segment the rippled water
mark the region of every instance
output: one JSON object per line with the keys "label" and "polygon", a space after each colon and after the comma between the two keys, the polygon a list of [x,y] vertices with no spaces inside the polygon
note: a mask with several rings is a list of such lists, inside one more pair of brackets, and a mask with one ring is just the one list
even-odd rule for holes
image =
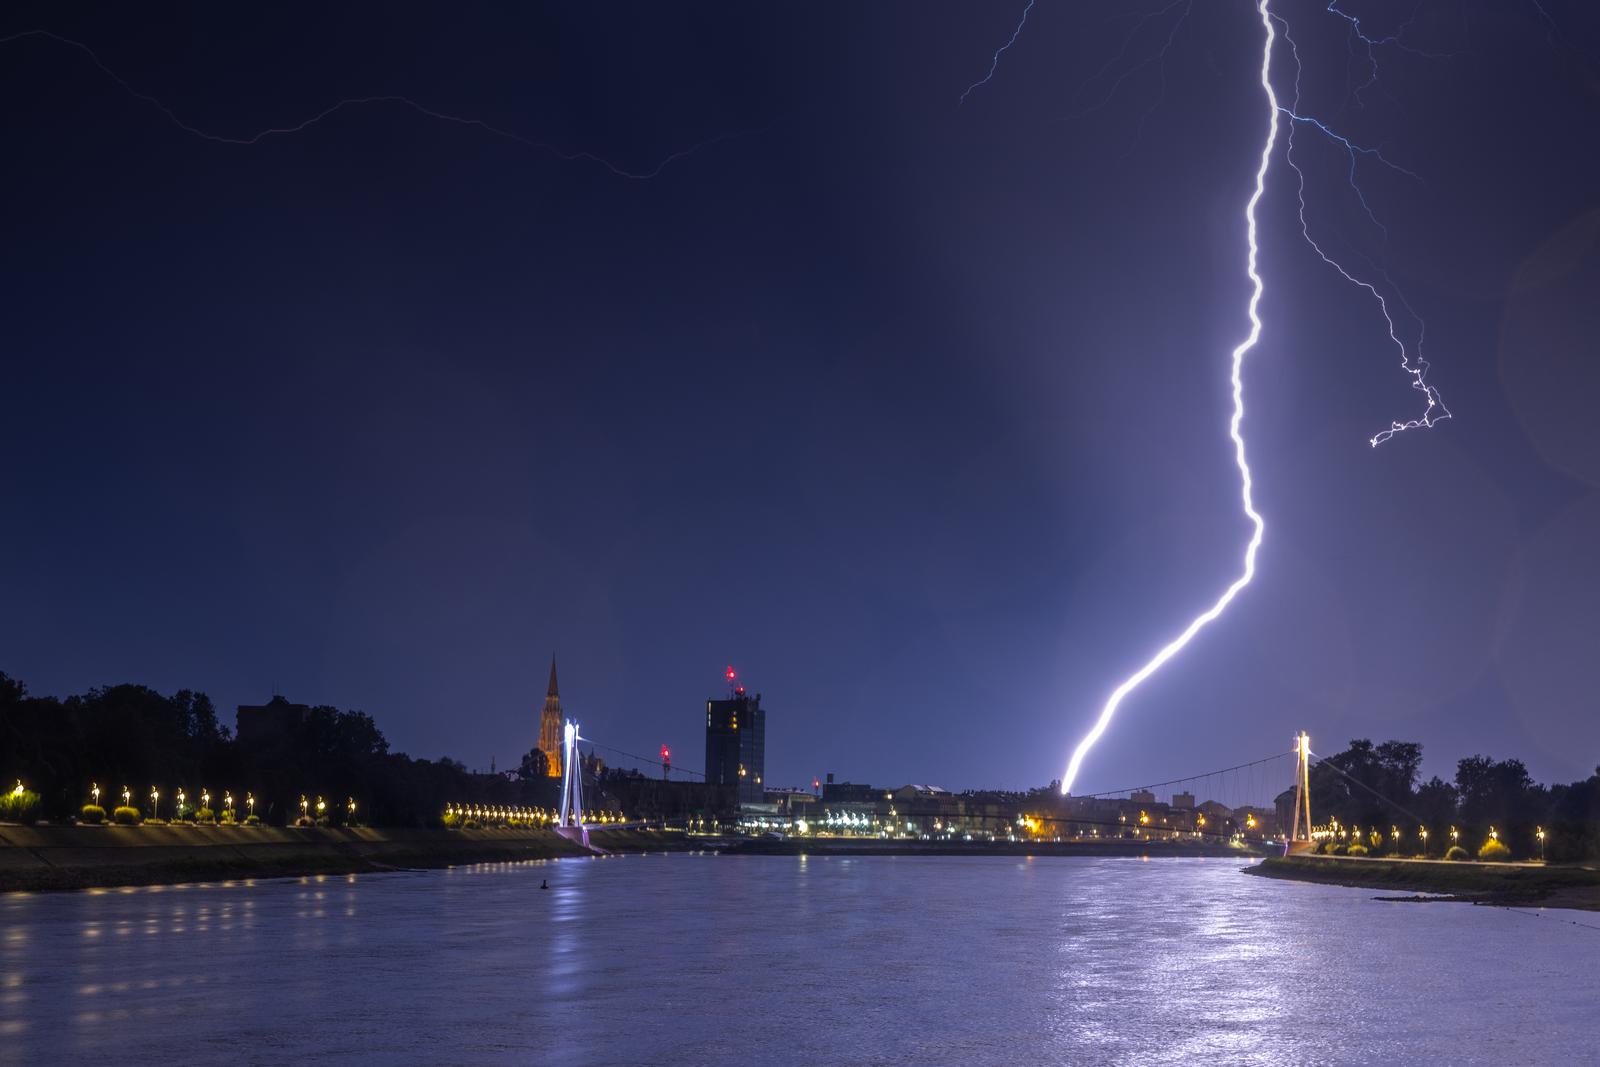
{"label": "rippled water", "polygon": [[0,898],[0,1062],[11,1063],[383,1063],[629,1064],[1564,1063],[1585,1061],[1600,1036],[1600,929],[1596,914],[1377,902],[1373,892],[1248,878],[1229,860],[738,857],[661,855],[461,868],[448,871]]}

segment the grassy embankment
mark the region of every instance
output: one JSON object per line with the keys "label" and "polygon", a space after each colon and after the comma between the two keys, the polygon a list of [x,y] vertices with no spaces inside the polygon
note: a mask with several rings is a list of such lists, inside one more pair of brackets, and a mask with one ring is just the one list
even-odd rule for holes
{"label": "grassy embankment", "polygon": [[1600,869],[1575,866],[1541,866],[1462,862],[1430,861],[1422,862],[1316,856],[1271,857],[1248,869],[1248,873],[1260,876],[1347,886],[1446,895],[1451,899],[1486,904],[1557,907],[1600,911]]}

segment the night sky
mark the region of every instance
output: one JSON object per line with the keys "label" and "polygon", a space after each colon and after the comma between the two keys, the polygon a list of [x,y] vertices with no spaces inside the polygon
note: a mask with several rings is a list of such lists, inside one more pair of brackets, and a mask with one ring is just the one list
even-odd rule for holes
{"label": "night sky", "polygon": [[[1227,434],[1227,354],[1246,332],[1243,216],[1268,118],[1258,79],[1262,30],[1250,2],[1198,0],[1190,10],[1039,1],[991,81],[957,104],[1012,33],[1023,3],[880,4],[9,7],[0,35],[42,28],[79,42],[187,125],[230,139],[299,124],[343,98],[394,95],[550,145],[553,152],[388,103],[347,106],[297,133],[230,145],[188,133],[68,45],[33,36],[0,45],[5,198],[0,667],[43,695],[126,681],[207,691],[225,712],[271,695],[370,711],[398,751],[505,767],[532,746],[552,651],[569,713],[606,744],[702,765],[702,707],[731,663],[769,708],[768,785],[840,779],[1021,788],[1054,779],[1108,692],[1233,579],[1246,533]],[[1419,176],[1363,162],[1357,174],[1387,237],[1360,212],[1339,146],[1299,130],[1314,235],[1383,267],[1426,324],[1426,354],[1454,420],[1369,448],[1371,434],[1420,411],[1371,300],[1320,263],[1298,234],[1292,172],[1276,157],[1261,215],[1264,336],[1246,364],[1247,437],[1267,532],[1256,580],[1217,623],[1129,700],[1079,777],[1081,792],[1165,779],[1286,750],[1301,727],[1325,753],[1358,736],[1422,741],[1429,775],[1472,753],[1521,757],[1541,780],[1585,777],[1600,758],[1600,16],[1588,3],[1423,1],[1373,86],[1348,24],[1313,2],[1279,0],[1304,60],[1303,109]],[[1348,0],[1374,37],[1398,30],[1393,4]],[[1280,50],[1275,80],[1288,94],[1294,73]]]}

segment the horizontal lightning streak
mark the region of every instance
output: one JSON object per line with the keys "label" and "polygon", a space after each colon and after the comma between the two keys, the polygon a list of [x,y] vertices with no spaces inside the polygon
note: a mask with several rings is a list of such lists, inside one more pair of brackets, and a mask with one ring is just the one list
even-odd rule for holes
{"label": "horizontal lightning streak", "polygon": [[584,161],[595,163],[619,177],[634,180],[647,180],[656,177],[671,164],[739,133],[725,133],[671,153],[648,171],[631,171],[589,151],[566,151],[546,142],[538,141],[478,119],[453,115],[426,107],[407,97],[398,95],[377,95],[342,99],[301,121],[288,126],[266,128],[248,136],[236,137],[213,133],[188,123],[157,97],[137,89],[104,62],[93,49],[79,41],[44,30],[28,30],[0,38],[0,45],[31,38],[49,40],[82,52],[100,70],[130,96],[155,108],[174,126],[196,137],[219,144],[251,146],[270,138],[300,133],[346,108],[384,104],[397,105],[434,120],[472,128],[546,153],[565,162]]}
{"label": "horizontal lightning streak", "polygon": [[1265,521],[1253,506],[1252,479],[1241,429],[1244,413],[1242,370],[1244,355],[1257,345],[1263,327],[1258,312],[1264,286],[1259,272],[1256,209],[1265,192],[1265,185],[1277,134],[1280,109],[1270,78],[1275,31],[1267,0],[1258,0],[1257,7],[1265,33],[1260,82],[1269,106],[1269,128],[1260,159],[1253,192],[1246,205],[1245,216],[1248,253],[1246,271],[1253,287],[1246,311],[1251,324],[1248,336],[1231,353],[1231,376],[1233,407],[1229,430],[1240,475],[1242,508],[1252,525],[1252,533],[1244,552],[1242,572],[1206,612],[1199,615],[1174,639],[1113,691],[1091,729],[1073,752],[1061,783],[1062,794],[1069,793],[1086,755],[1106,730],[1123,700],[1174,655],[1181,651],[1205,625],[1217,618],[1254,576],[1256,556],[1264,535]]}

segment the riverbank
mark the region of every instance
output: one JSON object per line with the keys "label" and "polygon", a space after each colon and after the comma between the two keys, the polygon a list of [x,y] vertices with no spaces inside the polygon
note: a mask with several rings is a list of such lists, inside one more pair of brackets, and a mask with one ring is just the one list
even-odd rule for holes
{"label": "riverbank", "polygon": [[1317,856],[1272,857],[1247,869],[1251,875],[1356,887],[1439,894],[1450,900],[1499,905],[1556,907],[1600,911],[1600,870],[1583,867],[1432,861],[1411,861]]}
{"label": "riverbank", "polygon": [[[591,853],[550,830],[488,828],[471,830],[204,826],[4,826],[0,826],[0,891],[50,891],[208,881],[436,868],[465,864],[583,856]],[[590,843],[600,849],[624,852],[675,850],[687,847],[682,834],[633,829],[591,831]]]}

